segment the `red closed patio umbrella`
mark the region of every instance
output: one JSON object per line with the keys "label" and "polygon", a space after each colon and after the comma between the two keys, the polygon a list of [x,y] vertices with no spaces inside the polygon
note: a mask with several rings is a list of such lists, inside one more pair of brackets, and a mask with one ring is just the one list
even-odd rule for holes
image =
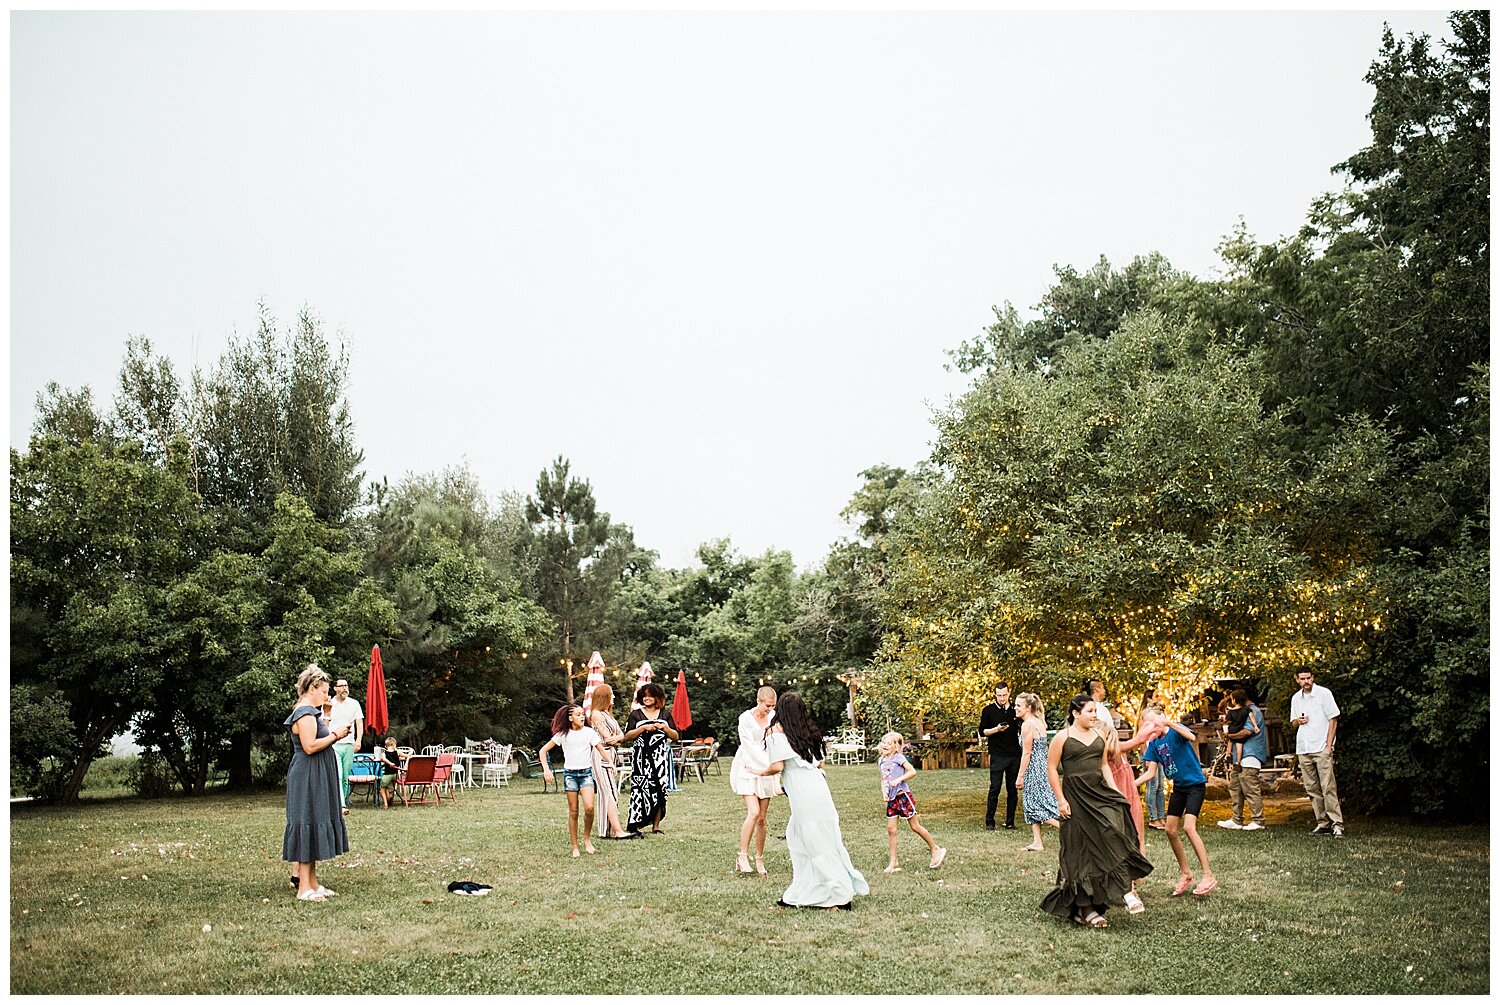
{"label": "red closed patio umbrella", "polygon": [[376,645],[372,647],[371,661],[364,707],[366,727],[373,736],[384,738],[389,725],[387,700],[384,673],[379,647]]}
{"label": "red closed patio umbrella", "polygon": [[692,720],[685,676],[685,671],[679,670],[671,711],[673,722],[678,730],[683,730],[691,726]]}

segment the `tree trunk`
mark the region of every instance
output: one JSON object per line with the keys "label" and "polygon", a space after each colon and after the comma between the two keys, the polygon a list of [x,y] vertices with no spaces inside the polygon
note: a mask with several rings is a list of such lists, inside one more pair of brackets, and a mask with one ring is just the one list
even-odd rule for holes
{"label": "tree trunk", "polygon": [[571,655],[570,593],[568,580],[564,577],[563,586],[563,610],[561,619],[563,632],[563,656],[566,681],[566,696],[567,704],[571,706],[575,701],[573,685]]}
{"label": "tree trunk", "polygon": [[249,789],[253,782],[251,763],[252,734],[249,728],[234,734],[231,739],[231,749],[227,757],[228,769],[228,786],[232,789]]}
{"label": "tree trunk", "polygon": [[181,748],[175,743],[162,743],[157,748],[177,779],[179,784],[184,792],[190,792],[192,772],[188,759]]}
{"label": "tree trunk", "polygon": [[88,732],[77,761],[74,765],[71,776],[56,800],[59,804],[77,803],[83,782],[101,743],[109,737],[114,735],[115,729],[111,723],[106,722],[98,725]]}

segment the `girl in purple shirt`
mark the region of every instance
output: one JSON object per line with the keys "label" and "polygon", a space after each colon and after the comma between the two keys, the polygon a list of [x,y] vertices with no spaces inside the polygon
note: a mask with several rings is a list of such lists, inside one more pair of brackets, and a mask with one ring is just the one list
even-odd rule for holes
{"label": "girl in purple shirt", "polygon": [[917,820],[917,811],[908,782],[917,772],[901,751],[904,743],[903,737],[898,732],[889,732],[883,736],[877,745],[883,795],[886,801],[887,825],[889,848],[889,863],[884,872],[893,873],[900,871],[897,853],[897,833],[900,819],[905,819],[911,829],[927,843],[931,854],[929,868],[938,869],[946,857],[946,849],[938,846],[932,836]]}

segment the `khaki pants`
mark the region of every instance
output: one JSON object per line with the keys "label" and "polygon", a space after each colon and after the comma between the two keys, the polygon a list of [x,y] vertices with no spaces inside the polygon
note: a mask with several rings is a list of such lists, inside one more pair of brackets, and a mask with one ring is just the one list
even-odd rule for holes
{"label": "khaki pants", "polygon": [[1240,822],[1245,802],[1249,802],[1249,811],[1248,820],[1264,825],[1262,794],[1258,768],[1231,765],[1229,775],[1228,784],[1232,807],[1231,820]]}
{"label": "khaki pants", "polygon": [[1342,826],[1343,820],[1337,792],[1332,753],[1326,750],[1315,753],[1302,753],[1297,755],[1304,787],[1311,800],[1317,824],[1331,823]]}

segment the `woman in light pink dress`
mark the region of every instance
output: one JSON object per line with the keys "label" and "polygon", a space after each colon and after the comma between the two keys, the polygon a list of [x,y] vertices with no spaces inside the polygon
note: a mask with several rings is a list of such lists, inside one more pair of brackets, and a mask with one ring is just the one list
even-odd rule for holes
{"label": "woman in light pink dress", "polygon": [[1144,745],[1151,738],[1144,732],[1139,732],[1128,741],[1120,741],[1118,732],[1107,718],[1101,716],[1097,721],[1096,729],[1105,741],[1108,761],[1116,787],[1129,803],[1132,819],[1135,825],[1140,852],[1144,855],[1146,851],[1144,815],[1134,771],[1125,755],[1130,751]]}
{"label": "woman in light pink dress", "polygon": [[613,692],[608,685],[598,684],[591,694],[588,722],[601,739],[604,749],[604,756],[597,750],[592,751],[592,768],[595,780],[596,820],[597,831],[601,838],[614,839],[641,838],[641,834],[624,832],[619,819],[617,794],[619,787],[614,752],[624,734],[612,714]]}

